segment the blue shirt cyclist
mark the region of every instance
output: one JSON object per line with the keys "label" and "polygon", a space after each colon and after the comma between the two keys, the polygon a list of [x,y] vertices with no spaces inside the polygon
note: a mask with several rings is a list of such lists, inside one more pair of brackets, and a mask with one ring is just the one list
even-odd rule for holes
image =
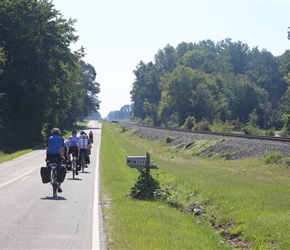
{"label": "blue shirt cyclist", "polygon": [[60,130],[57,128],[55,128],[51,130],[52,134],[48,139],[47,142],[47,159],[53,158],[57,158],[60,162],[64,154],[64,141],[62,137],[60,135]]}
{"label": "blue shirt cyclist", "polygon": [[[48,138],[47,142],[46,153],[46,161],[48,161],[51,159],[57,159],[59,166],[58,164],[58,168],[62,167],[61,162],[64,155],[64,140],[60,135],[60,129],[58,128],[53,128],[51,132],[53,134]],[[62,192],[61,184],[62,183],[58,182],[58,192]]]}
{"label": "blue shirt cyclist", "polygon": [[[79,165],[78,156],[79,151],[78,149],[79,139],[80,139],[78,135],[77,137],[77,132],[74,128],[74,130],[72,130],[72,134],[68,139],[68,143],[67,148],[68,146],[68,152],[67,157],[69,162],[71,162],[71,157],[69,156],[73,153],[75,156],[77,160],[77,165]],[[78,175],[78,169],[76,169],[76,175]]]}

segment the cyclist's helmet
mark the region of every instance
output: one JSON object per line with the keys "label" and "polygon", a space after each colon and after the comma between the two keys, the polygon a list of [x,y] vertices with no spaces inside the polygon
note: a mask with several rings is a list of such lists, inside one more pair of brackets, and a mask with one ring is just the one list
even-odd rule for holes
{"label": "cyclist's helmet", "polygon": [[85,134],[85,132],[83,131],[81,131],[80,134],[81,135]]}
{"label": "cyclist's helmet", "polygon": [[61,131],[60,130],[59,128],[53,128],[51,131],[52,134],[59,135]]}

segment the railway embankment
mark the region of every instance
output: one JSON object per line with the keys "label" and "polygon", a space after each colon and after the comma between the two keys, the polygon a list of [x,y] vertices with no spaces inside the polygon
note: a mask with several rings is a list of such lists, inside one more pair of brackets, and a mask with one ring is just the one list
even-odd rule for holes
{"label": "railway embankment", "polygon": [[263,158],[268,152],[280,152],[283,157],[290,157],[290,142],[286,141],[273,140],[269,138],[269,140],[263,139],[258,139],[254,137],[246,138],[242,137],[228,136],[217,135],[208,133],[193,133],[181,131],[156,128],[143,126],[139,126],[135,124],[121,122],[117,122],[122,126],[132,129],[142,137],[154,140],[167,140],[170,145],[178,147],[185,147],[194,146],[195,143],[207,140],[207,141],[211,140],[216,142],[198,151],[197,155],[204,156],[208,156],[217,155],[221,157],[224,157],[229,160],[239,159],[254,158],[252,157]]}

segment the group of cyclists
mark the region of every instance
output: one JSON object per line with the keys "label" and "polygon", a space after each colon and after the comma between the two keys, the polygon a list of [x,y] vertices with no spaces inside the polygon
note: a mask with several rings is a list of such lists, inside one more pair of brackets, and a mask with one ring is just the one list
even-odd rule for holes
{"label": "group of cyclists", "polygon": [[[77,132],[74,128],[71,135],[68,139],[64,139],[61,135],[61,132],[59,128],[53,128],[51,131],[51,136],[47,139],[46,156],[46,162],[49,162],[50,159],[56,159],[59,163],[59,168],[64,168],[64,166],[67,168],[71,161],[71,155],[74,154],[77,160],[77,166],[80,162],[79,156],[84,152],[86,164],[90,164],[90,160],[89,156],[93,141],[93,133],[94,132],[90,131],[88,136],[83,130],[78,137]],[[62,191],[61,182],[58,182],[58,192],[61,193]],[[76,175],[78,175],[78,171],[76,171]]]}

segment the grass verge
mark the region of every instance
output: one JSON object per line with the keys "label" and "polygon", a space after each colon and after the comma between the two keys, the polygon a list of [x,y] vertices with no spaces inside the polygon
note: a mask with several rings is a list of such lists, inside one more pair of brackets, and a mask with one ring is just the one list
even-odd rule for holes
{"label": "grass verge", "polygon": [[25,150],[17,151],[17,152],[10,154],[5,154],[1,152],[0,153],[0,163],[1,163],[12,160],[13,159],[21,156],[28,153],[33,151],[33,149],[27,149]]}
{"label": "grass verge", "polygon": [[[134,135],[133,131],[124,130],[119,125],[108,123],[103,123],[101,149],[101,193],[106,229],[109,238],[108,243],[109,249],[227,249],[231,247],[247,249],[290,249],[290,241],[288,235],[290,228],[290,215],[289,211],[290,203],[290,185],[289,181],[290,171],[286,165],[280,164],[267,164],[263,161],[258,159],[236,160],[229,161],[206,158],[188,157],[188,149],[184,148],[177,149],[169,147],[166,141],[154,141]],[[163,192],[157,199],[149,201],[141,201],[128,197],[128,193],[133,186],[140,173],[126,166],[126,155],[145,155],[146,152],[150,153],[152,159],[159,169],[151,171],[152,177],[158,181]],[[201,208],[203,213],[199,216],[193,216],[193,208]]]}
{"label": "grass verge", "polygon": [[[38,149],[42,149],[46,147],[46,142],[42,142],[30,149],[26,149],[20,150],[16,152],[9,154],[5,153],[2,151],[0,151],[0,163],[1,163],[12,160],[12,159],[16,158],[33,151]],[[77,130],[78,131],[85,129],[88,123],[88,121],[83,121],[85,122],[77,122],[76,126],[70,129],[66,129],[62,131],[63,137],[65,138],[69,138],[67,137],[71,136],[71,132],[73,128]]]}
{"label": "grass verge", "polygon": [[134,200],[127,195],[134,184],[134,180],[139,176],[139,172],[126,166],[126,156],[133,154],[144,155],[145,149],[139,145],[134,145],[134,140],[130,141],[121,131],[119,127],[104,122],[102,129],[101,156],[101,193],[105,223],[108,236],[108,243],[109,249],[196,249],[228,249],[228,245],[219,234],[216,234],[216,230],[211,227],[210,222],[205,219],[189,214],[184,213],[176,209],[161,201],[146,201]]}

